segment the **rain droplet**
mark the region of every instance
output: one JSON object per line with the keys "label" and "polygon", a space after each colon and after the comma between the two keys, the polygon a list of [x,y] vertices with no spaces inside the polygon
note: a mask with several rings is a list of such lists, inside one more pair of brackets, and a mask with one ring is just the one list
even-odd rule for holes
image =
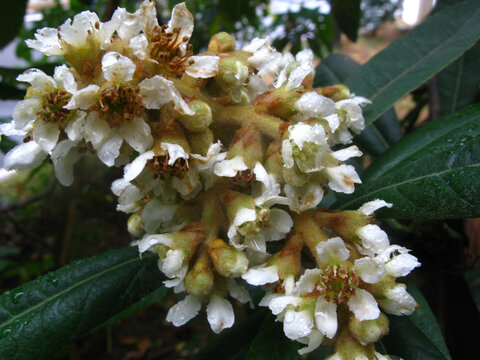
{"label": "rain droplet", "polygon": [[20,300],[23,295],[23,292],[19,292],[15,294],[14,294],[12,298],[12,302],[15,304],[18,304]]}

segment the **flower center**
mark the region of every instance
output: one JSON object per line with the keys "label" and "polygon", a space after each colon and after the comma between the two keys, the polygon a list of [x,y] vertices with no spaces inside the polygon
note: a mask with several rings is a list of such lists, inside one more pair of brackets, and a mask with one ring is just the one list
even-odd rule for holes
{"label": "flower center", "polygon": [[125,83],[109,87],[101,91],[100,95],[101,97],[99,103],[92,106],[92,110],[97,111],[104,120],[108,123],[111,128],[117,128],[122,125],[125,121],[130,121],[141,115],[145,107],[142,102],[138,87],[131,86],[130,84]]}
{"label": "flower center", "polygon": [[164,25],[161,27],[155,27],[153,30],[154,35],[150,41],[152,42],[152,47],[150,51],[150,56],[164,66],[165,70],[172,73],[183,73],[186,67],[192,64],[194,60],[190,59],[193,53],[193,49],[191,44],[187,45],[187,50],[184,55],[179,47],[184,43],[188,42],[189,39],[185,37],[180,40],[180,28],[173,28],[171,32],[165,32],[169,25]]}
{"label": "flower center", "polygon": [[64,108],[64,107],[69,101],[72,95],[64,90],[57,89],[43,98],[42,104],[42,108],[37,114],[42,121],[53,124],[57,124],[57,122],[62,130],[64,127],[64,122],[68,116],[71,111]]}
{"label": "flower center", "polygon": [[239,185],[239,186],[251,184],[251,183],[256,182],[256,178],[254,173],[249,169],[245,170],[236,172],[238,173],[231,180],[234,185]]}
{"label": "flower center", "polygon": [[323,273],[315,285],[312,295],[319,296],[323,296],[327,302],[333,301],[335,304],[346,303],[355,293],[355,291],[358,286],[359,280],[354,270],[344,266],[345,265],[330,265],[323,270]]}
{"label": "flower center", "polygon": [[150,163],[150,168],[154,171],[157,176],[159,175],[163,177],[165,174],[169,174],[182,180],[187,170],[188,172],[189,166],[187,160],[183,158],[179,158],[171,165],[168,164],[169,160],[169,155],[155,156]]}
{"label": "flower center", "polygon": [[240,225],[238,228],[239,233],[244,236],[250,236],[254,235],[259,232],[263,229],[269,227],[270,225],[268,221],[270,213],[269,208],[257,208],[256,211],[257,215],[255,221],[248,221]]}

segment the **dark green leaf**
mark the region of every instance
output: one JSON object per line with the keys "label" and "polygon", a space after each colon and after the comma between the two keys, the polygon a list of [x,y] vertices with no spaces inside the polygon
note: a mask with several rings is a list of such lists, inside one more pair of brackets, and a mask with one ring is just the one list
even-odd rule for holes
{"label": "dark green leaf", "polygon": [[156,303],[160,303],[171,293],[170,289],[164,287],[160,287],[145,296],[140,300],[119,313],[111,318],[91,331],[91,332],[95,332],[97,330],[106,326],[112,325],[119,321],[128,317]]}
{"label": "dark green leaf", "polygon": [[267,312],[258,309],[254,313],[249,315],[247,320],[241,323],[236,325],[231,329],[224,331],[219,335],[214,336],[212,340],[197,354],[191,360],[226,360],[243,359],[243,357],[238,355],[247,353],[250,344],[257,334],[259,330],[259,325],[267,315]]}
{"label": "dark green leaf", "polygon": [[346,34],[349,39],[353,41],[357,41],[358,27],[359,29],[361,11],[360,10],[360,0],[330,0],[331,6],[331,11],[333,16],[341,31]]}
{"label": "dark green leaf", "polygon": [[5,293],[0,296],[0,358],[12,360],[19,359],[43,359],[65,344],[85,334],[90,330],[114,316],[160,286],[162,278],[158,269],[155,256],[144,256],[143,260],[139,258],[138,251],[134,246],[105,253],[86,259],[78,261]]}
{"label": "dark green leaf", "polygon": [[477,43],[474,47],[464,53],[461,57],[439,73],[436,78],[436,82],[440,98],[440,102],[443,115],[447,115],[464,108],[472,103],[479,89],[480,79],[479,63],[480,53],[480,43]]}
{"label": "dark green leaf", "polygon": [[[365,128],[363,132],[355,137],[354,141],[363,151],[375,156],[377,156],[385,152],[390,145],[398,141],[402,136],[402,131],[394,110],[390,108],[378,121],[376,124],[371,124]],[[325,86],[329,86],[341,83],[360,69],[360,65],[348,56],[341,54],[332,54],[322,61],[322,62],[316,69],[316,74],[314,80],[315,87]]]}
{"label": "dark green leaf", "polygon": [[298,343],[288,339],[284,333],[282,324],[275,321],[275,317],[271,315],[268,315],[263,322],[246,355],[245,360],[269,360],[273,359],[278,360],[289,360],[298,359]]}
{"label": "dark green leaf", "polygon": [[413,314],[409,316],[389,316],[390,324],[390,330],[389,335],[381,340],[386,348],[388,353],[397,355],[405,359],[414,360],[449,360],[451,358],[435,318],[431,311],[429,306],[424,297],[416,287],[409,285],[407,288],[409,293],[414,297],[418,304],[418,306]]}
{"label": "dark green leaf", "polygon": [[27,0],[18,0],[14,1],[0,1],[0,21],[1,25],[0,38],[0,49],[2,48],[14,39],[23,23],[24,14],[26,10]]}
{"label": "dark green leaf", "polygon": [[411,31],[393,43],[375,56],[345,82],[355,94],[369,98],[373,103],[364,107],[364,113],[367,124],[371,123],[393,105],[393,103],[417,87],[457,58],[480,38],[480,2],[476,0],[468,0],[448,7],[432,15]]}
{"label": "dark green leaf", "polygon": [[384,217],[415,219],[437,219],[475,217],[480,216],[480,188],[478,181],[480,174],[480,105],[474,105],[464,110],[438,120],[406,136],[365,170],[362,175],[363,184],[358,187],[352,196],[343,196],[337,204],[343,209],[354,209],[371,200],[379,198],[395,204],[392,208],[379,210],[377,216]]}

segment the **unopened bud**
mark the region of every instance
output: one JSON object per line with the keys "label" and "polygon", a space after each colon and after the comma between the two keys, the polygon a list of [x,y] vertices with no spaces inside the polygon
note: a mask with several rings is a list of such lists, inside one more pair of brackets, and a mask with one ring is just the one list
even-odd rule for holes
{"label": "unopened bud", "polygon": [[208,244],[210,248],[209,253],[216,271],[221,275],[228,278],[234,278],[242,275],[248,270],[248,259],[244,252],[242,252],[227,244],[222,239],[215,239]]}
{"label": "unopened bud", "polygon": [[207,128],[204,132],[198,133],[188,133],[187,136],[190,146],[192,153],[197,154],[204,156],[206,155],[211,145],[214,141],[214,135],[211,130]]}
{"label": "unopened bud", "polygon": [[209,263],[208,258],[201,256],[198,260],[194,265],[190,271],[186,275],[184,281],[185,290],[190,294],[200,297],[205,296],[210,294],[213,288],[214,284],[214,276]]}
{"label": "unopened bud", "polygon": [[349,88],[346,86],[342,84],[336,84],[338,85],[329,86],[321,88],[316,90],[316,92],[331,99],[336,102],[342,100],[350,98],[351,94]]}
{"label": "unopened bud", "polygon": [[143,235],[144,231],[143,227],[143,223],[141,219],[141,213],[135,213],[129,217],[127,224],[128,230],[130,234],[137,238]]}
{"label": "unopened bud", "polygon": [[212,122],[212,113],[210,108],[207,103],[200,100],[193,100],[188,103],[188,105],[196,114],[192,115],[181,114],[178,119],[188,131],[195,132],[195,133],[204,132],[209,126]]}
{"label": "unopened bud", "polygon": [[235,50],[235,37],[225,32],[221,32],[212,36],[209,43],[208,48],[209,52],[217,53],[221,53],[230,52]]}
{"label": "unopened bud", "polygon": [[361,360],[374,359],[375,348],[372,343],[366,346],[361,345],[352,335],[348,329],[349,328],[344,328],[335,344],[335,348],[338,358],[344,360]]}
{"label": "unopened bud", "polygon": [[245,164],[249,169],[253,169],[258,161],[262,161],[263,157],[263,153],[261,139],[261,133],[252,127],[247,126],[241,128],[236,132],[235,136],[230,145],[227,156],[228,159],[232,159],[238,156],[241,156]]}
{"label": "unopened bud", "polygon": [[217,83],[222,87],[227,88],[237,87],[246,83],[249,73],[249,68],[235,57],[231,56],[226,57],[222,57],[219,62],[219,72],[216,78]]}
{"label": "unopened bud", "polygon": [[352,335],[358,342],[364,346],[368,344],[373,343],[379,340],[384,336],[388,334],[389,330],[389,322],[387,317],[385,314],[381,313],[377,319],[373,320],[366,320],[362,321],[358,320],[355,316],[351,316],[348,323],[349,329]]}
{"label": "unopened bud", "polygon": [[255,203],[255,199],[250,195],[235,191],[231,190],[225,190],[221,196],[221,200],[225,206],[228,218],[232,223],[237,215],[237,212],[243,209],[255,209],[256,207]]}
{"label": "unopened bud", "polygon": [[180,230],[173,232],[171,235],[173,239],[171,248],[175,249],[179,249],[185,252],[185,258],[187,261],[191,259],[195,253],[198,246],[204,239],[205,237],[206,230],[201,223],[191,223]]}
{"label": "unopened bud", "polygon": [[346,240],[353,242],[362,242],[356,232],[361,228],[370,223],[371,219],[360,212],[355,210],[340,211],[328,210],[323,210],[321,211],[317,211],[314,216],[317,223],[334,231],[337,235]]}
{"label": "unopened bud", "polygon": [[294,105],[301,96],[301,94],[297,92],[292,90],[288,90],[282,87],[277,89],[265,92],[261,94],[254,99],[253,103],[257,110],[257,111],[264,112],[280,117],[284,119],[288,119],[296,113]]}

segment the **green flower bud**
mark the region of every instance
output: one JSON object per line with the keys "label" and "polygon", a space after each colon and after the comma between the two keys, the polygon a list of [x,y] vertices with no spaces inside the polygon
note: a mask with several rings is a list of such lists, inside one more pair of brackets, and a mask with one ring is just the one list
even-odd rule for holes
{"label": "green flower bud", "polygon": [[262,161],[263,157],[263,152],[261,139],[261,135],[258,130],[248,126],[240,128],[236,133],[235,136],[230,145],[229,150],[227,156],[228,159],[232,159],[238,156],[241,156],[245,164],[249,169],[253,169],[256,163]]}
{"label": "green flower bud", "polygon": [[204,132],[209,126],[212,122],[212,113],[210,108],[207,103],[199,100],[193,100],[188,103],[188,105],[196,114],[192,115],[181,114],[178,119],[188,131],[199,133]]}
{"label": "green flower bud", "polygon": [[229,245],[220,239],[215,239],[209,243],[210,250],[209,251],[210,257],[217,272],[224,277],[231,278],[239,277],[247,271],[248,267],[248,259],[244,252],[240,251]]}
{"label": "green flower bud", "polygon": [[130,234],[137,238],[143,235],[144,231],[143,227],[143,223],[141,219],[141,213],[136,213],[132,215],[128,218],[127,224],[128,230]]}
{"label": "green flower bud", "polygon": [[209,43],[208,48],[209,52],[217,53],[221,53],[230,52],[235,50],[235,37],[225,32],[221,32],[212,36]]}
{"label": "green flower bud", "polygon": [[214,141],[214,135],[211,130],[207,128],[204,132],[187,133],[187,137],[190,144],[191,149],[192,153],[199,154],[205,157],[207,153],[210,146]]}
{"label": "green flower bud", "polygon": [[256,107],[257,111],[269,113],[269,114],[280,117],[284,119],[288,119],[296,113],[294,105],[301,96],[302,94],[294,90],[288,90],[283,87],[277,89],[265,92],[261,94],[254,99],[253,104]]}
{"label": "green flower bud", "polygon": [[214,276],[209,263],[207,256],[201,256],[197,261],[192,268],[186,275],[184,280],[184,284],[186,291],[190,294],[201,297],[206,296],[210,294],[213,288],[214,284]]}
{"label": "green flower bud", "polygon": [[343,360],[374,359],[375,348],[372,343],[366,346],[362,346],[352,335],[348,329],[349,328],[344,328],[335,344],[335,349],[340,358]]}
{"label": "green flower bud", "polygon": [[337,101],[343,100],[349,98],[351,95],[350,91],[348,87],[342,84],[336,84],[336,85],[324,87],[319,89],[316,89],[316,92],[331,99],[336,102]]}
{"label": "green flower bud", "polygon": [[249,73],[249,68],[244,64],[237,58],[232,56],[222,57],[219,62],[219,70],[218,74],[216,78],[217,83],[223,88],[232,88],[237,87],[243,84],[247,81]]}
{"label": "green flower bud", "polygon": [[195,253],[198,246],[205,238],[206,230],[201,223],[191,223],[180,230],[173,232],[172,235],[173,240],[171,248],[181,250],[185,252],[185,258],[187,261],[191,259]]}
{"label": "green flower bud", "polygon": [[387,317],[385,314],[381,313],[377,319],[373,320],[368,320],[362,321],[358,320],[355,316],[351,316],[348,323],[349,329],[352,335],[358,342],[364,346],[368,344],[373,343],[379,340],[384,336],[388,334],[389,330],[389,322]]}

